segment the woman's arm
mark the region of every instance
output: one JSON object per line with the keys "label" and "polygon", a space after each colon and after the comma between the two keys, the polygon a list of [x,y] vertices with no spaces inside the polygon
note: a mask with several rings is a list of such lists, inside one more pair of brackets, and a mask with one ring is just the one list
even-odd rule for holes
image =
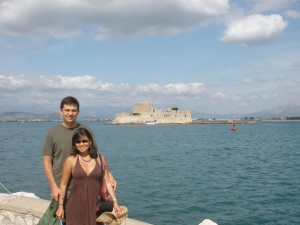
{"label": "woman's arm", "polygon": [[107,190],[110,196],[112,197],[112,201],[114,202],[114,207],[116,212],[119,216],[122,215],[122,211],[120,207],[119,206],[114,190],[111,183],[110,178],[108,167],[108,165],[104,157],[102,156],[103,163],[107,166],[104,167],[104,182],[105,180]]}
{"label": "woman's arm", "polygon": [[64,208],[63,210],[64,203],[64,199],[66,195],[66,190],[69,179],[72,173],[73,165],[73,156],[71,156],[67,158],[64,163],[62,177],[60,185],[60,189],[61,195],[59,196],[58,203],[58,208],[56,212],[56,215],[61,221],[64,217]]}
{"label": "woman's arm", "polygon": [[114,177],[110,171],[109,170],[109,175],[110,181],[114,191],[116,191],[117,185],[117,183]]}

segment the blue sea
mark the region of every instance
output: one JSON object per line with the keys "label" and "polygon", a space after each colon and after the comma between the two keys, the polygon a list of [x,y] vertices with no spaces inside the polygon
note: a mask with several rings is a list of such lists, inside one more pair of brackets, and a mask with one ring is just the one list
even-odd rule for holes
{"label": "blue sea", "polygon": [[[117,194],[121,205],[126,205],[129,210],[129,217],[156,225],[166,225],[181,224],[185,225],[198,224],[207,217],[220,225],[261,225],[266,224],[275,225],[300,224],[300,122],[259,122],[255,124],[238,124],[236,133],[230,130],[231,125],[181,125],[127,126],[106,125],[100,122],[87,122],[94,132],[101,153],[106,156],[110,169],[118,181]],[[41,198],[50,199],[50,190],[43,170],[41,148],[47,129],[58,123],[55,122],[1,122],[0,127],[0,151],[1,155],[0,172],[0,182],[11,192],[25,191],[33,193]],[[0,186],[0,192],[4,193],[5,189]]]}

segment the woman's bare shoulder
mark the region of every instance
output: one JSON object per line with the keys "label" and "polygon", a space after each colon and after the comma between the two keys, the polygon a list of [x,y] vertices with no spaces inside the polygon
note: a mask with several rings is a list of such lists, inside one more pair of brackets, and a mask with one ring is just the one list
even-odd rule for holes
{"label": "woman's bare shoulder", "polygon": [[72,155],[70,156],[66,159],[66,162],[71,163],[73,164],[76,160],[76,156]]}

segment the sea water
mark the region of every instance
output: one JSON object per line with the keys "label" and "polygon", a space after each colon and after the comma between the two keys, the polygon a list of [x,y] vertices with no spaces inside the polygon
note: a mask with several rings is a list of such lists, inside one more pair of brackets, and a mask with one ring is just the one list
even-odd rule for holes
{"label": "sea water", "polygon": [[[272,225],[293,224],[300,224],[300,122],[259,122],[255,124],[245,124],[237,126],[238,130],[234,132],[230,131],[231,125],[181,125],[127,126],[106,125],[100,122],[87,122],[94,132],[100,151],[107,159],[110,169],[118,181],[117,194],[120,204],[129,207],[129,217],[157,225],[190,224],[198,224],[208,217],[220,225],[241,225],[268,224]],[[0,129],[0,182],[11,192],[31,192],[41,198],[50,199],[50,189],[43,170],[41,148],[47,129],[58,123],[55,122],[0,122]],[[4,193],[6,189],[0,188],[0,192]]]}

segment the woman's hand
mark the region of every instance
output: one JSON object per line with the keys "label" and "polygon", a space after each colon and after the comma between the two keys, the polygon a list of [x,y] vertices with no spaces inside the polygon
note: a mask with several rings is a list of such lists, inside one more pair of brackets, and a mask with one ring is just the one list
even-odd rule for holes
{"label": "woman's hand", "polygon": [[59,205],[56,212],[56,215],[59,220],[62,220],[64,217],[64,212],[63,205]]}
{"label": "woman's hand", "polygon": [[114,209],[118,216],[119,217],[123,214],[122,210],[118,204],[118,203],[116,200],[114,203]]}

